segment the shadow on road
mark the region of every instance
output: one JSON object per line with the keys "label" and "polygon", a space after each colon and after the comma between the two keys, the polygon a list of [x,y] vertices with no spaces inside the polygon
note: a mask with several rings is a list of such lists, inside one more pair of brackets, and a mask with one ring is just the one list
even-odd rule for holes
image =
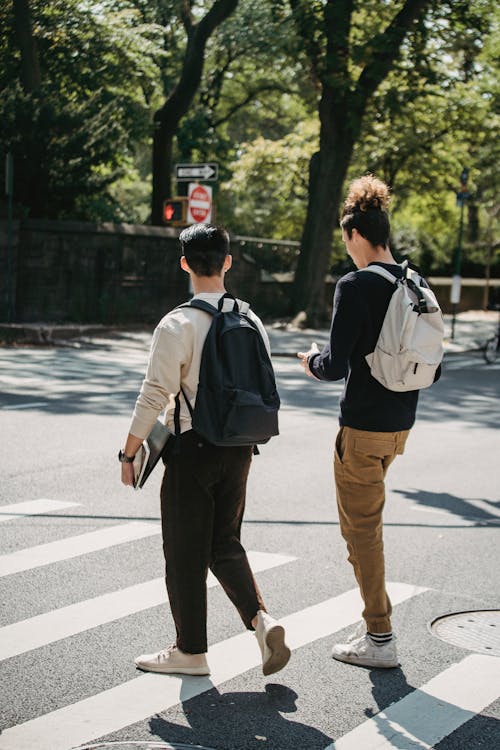
{"label": "shadow on road", "polygon": [[[148,353],[147,345],[139,343],[134,349],[117,344],[87,349],[10,349],[1,351],[0,406],[3,410],[25,407],[48,414],[68,414],[89,413],[99,415],[130,415],[144,374]],[[466,365],[454,355],[448,355],[445,360],[442,379],[431,388],[421,392],[417,419],[427,421],[459,420],[474,426],[497,428],[500,421],[500,393],[498,373],[485,365],[479,355],[469,355]],[[319,382],[305,376],[299,363],[291,359],[276,363],[278,386],[284,408],[305,410],[309,415],[326,416],[337,420],[339,399],[343,386],[342,382],[330,383]]]}
{"label": "shadow on road", "polygon": [[[472,501],[444,492],[432,492],[421,490],[417,490],[393,489],[392,492],[426,507],[434,508],[446,511],[465,520],[482,522],[489,521],[495,521],[500,523],[500,516],[494,512],[489,512],[487,508],[479,507]],[[492,511],[500,507],[500,502],[488,500],[480,500],[481,505],[491,506]]]}
{"label": "shadow on road", "polygon": [[[296,713],[298,694],[288,687],[278,684],[267,684],[263,692],[220,693],[215,687],[198,696],[182,702],[185,719],[189,726],[169,722],[158,716],[153,717],[149,722],[152,735],[166,741],[208,746],[214,748],[244,748],[248,750],[261,750],[266,747],[275,750],[288,750],[302,748],[309,750],[323,750],[332,740],[318,729],[298,722],[290,721],[280,714]],[[211,684],[207,677],[207,685]]]}
{"label": "shadow on road", "polygon": [[[475,716],[472,712],[415,688],[408,683],[402,670],[374,670],[368,672],[372,683],[372,695],[381,712],[373,712],[371,708],[365,711],[367,717],[373,720],[378,735],[389,740],[391,748],[405,750],[410,746],[433,747],[437,750],[454,750],[459,747],[468,749],[494,747],[487,742],[499,731],[500,721],[491,717]],[[453,721],[460,726],[443,740],[436,742],[436,724],[431,718],[447,714],[453,716]],[[392,705],[411,695],[411,707],[404,704]]]}

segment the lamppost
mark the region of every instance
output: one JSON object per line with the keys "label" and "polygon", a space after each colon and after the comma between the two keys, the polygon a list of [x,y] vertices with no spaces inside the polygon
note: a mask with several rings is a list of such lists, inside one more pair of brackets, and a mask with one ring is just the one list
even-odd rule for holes
{"label": "lamppost", "polygon": [[13,172],[14,170],[12,153],[8,152],[6,155],[5,166],[5,191],[7,198],[8,208],[7,231],[7,267],[6,282],[7,280],[6,295],[7,321],[12,323],[14,319],[14,286],[13,241]]}
{"label": "lamppost", "polygon": [[450,300],[452,304],[452,316],[451,339],[454,340],[457,306],[460,302],[461,280],[461,264],[462,242],[463,229],[464,207],[466,202],[471,196],[467,189],[467,184],[469,173],[469,169],[464,167],[461,174],[460,179],[461,186],[459,191],[456,192],[457,205],[460,209],[460,215],[458,236],[457,243],[454,254],[452,283]]}

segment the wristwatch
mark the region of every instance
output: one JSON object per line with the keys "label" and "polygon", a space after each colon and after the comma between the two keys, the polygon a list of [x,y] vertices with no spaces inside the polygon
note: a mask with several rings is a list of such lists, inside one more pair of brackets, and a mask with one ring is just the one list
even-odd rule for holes
{"label": "wristwatch", "polygon": [[135,456],[130,457],[125,454],[123,450],[119,450],[118,458],[119,462],[124,463],[131,463],[135,460]]}

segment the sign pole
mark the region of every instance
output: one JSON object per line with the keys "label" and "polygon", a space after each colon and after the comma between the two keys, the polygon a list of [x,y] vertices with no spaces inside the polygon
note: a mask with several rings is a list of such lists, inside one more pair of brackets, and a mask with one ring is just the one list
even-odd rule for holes
{"label": "sign pole", "polygon": [[469,172],[468,168],[464,168],[460,177],[461,189],[457,193],[457,204],[460,208],[460,217],[457,244],[454,255],[453,271],[451,293],[452,312],[451,341],[455,336],[455,328],[457,309],[460,301],[461,283],[461,264],[462,244],[464,213],[464,207],[465,203],[471,196],[467,189],[467,183]]}
{"label": "sign pole", "polygon": [[7,281],[6,296],[7,322],[13,322],[14,318],[14,299],[13,288],[14,284],[13,271],[13,195],[14,173],[14,166],[12,152],[6,153],[5,168],[5,192],[7,196],[8,209],[7,228]]}

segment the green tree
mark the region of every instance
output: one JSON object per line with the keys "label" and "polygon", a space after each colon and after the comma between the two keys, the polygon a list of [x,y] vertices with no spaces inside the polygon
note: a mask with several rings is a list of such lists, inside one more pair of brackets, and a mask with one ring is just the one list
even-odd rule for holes
{"label": "green tree", "polygon": [[[333,230],[337,222],[343,186],[366,123],[374,111],[370,109],[377,93],[400,60],[408,62],[405,71],[407,90],[397,103],[398,110],[405,106],[405,98],[411,101],[422,93],[422,81],[431,81],[435,73],[435,63],[448,55],[453,45],[455,54],[460,50],[464,68],[472,66],[476,51],[464,30],[470,22],[475,30],[476,21],[471,2],[439,2],[435,0],[406,0],[395,3],[374,3],[361,6],[350,0],[289,0],[297,30],[308,56],[311,79],[318,85],[319,95],[318,109],[320,124],[319,150],[312,156],[310,164],[308,206],[294,288],[294,306],[296,310],[306,309],[310,322],[316,322],[324,310],[324,277],[330,261]],[[448,76],[448,80],[457,73],[453,69]]]}
{"label": "green tree", "polygon": [[181,119],[186,115],[200,86],[205,58],[205,51],[208,40],[218,26],[234,11],[238,4],[238,0],[215,0],[206,11],[205,2],[197,10],[201,15],[197,20],[195,12],[195,3],[190,0],[184,0],[179,4],[178,17],[184,27],[186,39],[184,56],[178,79],[162,105],[154,114],[153,153],[152,161],[153,177],[151,218],[153,224],[161,224],[162,218],[163,200],[171,195],[171,181],[173,146]]}
{"label": "green tree", "polygon": [[137,142],[147,137],[150,105],[158,88],[157,60],[162,53],[162,33],[157,26],[141,23],[137,12],[126,2],[81,3],[77,0],[17,0],[0,8],[0,150],[13,152],[15,164],[15,202],[23,212],[34,217],[113,218],[117,208],[108,188],[129,166]]}
{"label": "green tree", "polygon": [[[496,3],[481,0],[473,3],[462,16],[456,14],[441,26],[441,37],[436,28],[428,54],[418,54],[418,48],[425,42],[419,34],[412,35],[399,60],[370,103],[364,123],[362,135],[355,148],[348,178],[354,177],[360,169],[373,172],[387,181],[394,190],[392,246],[397,252],[410,253],[425,273],[450,272],[453,251],[457,238],[458,211],[455,202],[458,179],[464,165],[470,167],[469,187],[474,197],[469,204],[470,214],[476,227],[474,240],[464,237],[466,267],[469,273],[479,271],[485,243],[484,230],[489,221],[485,212],[492,209],[498,181],[498,138],[498,37],[495,32],[500,14]],[[449,24],[453,21],[454,28],[451,34]]]}
{"label": "green tree", "polygon": [[374,93],[387,76],[399,54],[405,37],[422,15],[431,0],[409,0],[397,4],[395,13],[387,4],[378,4],[377,10],[366,5],[363,12],[355,14],[356,4],[351,0],[328,0],[323,1],[289,0],[293,15],[308,56],[312,75],[321,91],[318,109],[320,124],[319,150],[313,156],[310,163],[308,207],[301,243],[301,250],[294,285],[294,306],[296,310],[306,310],[309,323],[317,323],[324,311],[324,279],[330,257],[333,230],[336,222],[343,185],[356,143],[360,136],[367,107]]}

